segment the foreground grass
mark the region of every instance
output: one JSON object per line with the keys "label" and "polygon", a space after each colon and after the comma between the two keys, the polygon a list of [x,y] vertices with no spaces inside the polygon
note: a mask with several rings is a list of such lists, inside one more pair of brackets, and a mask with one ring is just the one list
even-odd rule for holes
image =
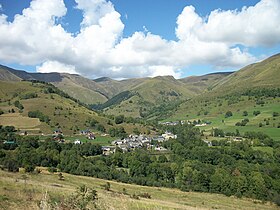
{"label": "foreground grass", "polygon": [[[90,188],[97,190],[98,196],[97,206],[101,209],[192,209],[221,209],[225,210],[246,209],[261,209],[265,210],[272,209],[279,209],[276,205],[269,203],[263,203],[259,201],[247,199],[240,199],[217,194],[202,193],[188,192],[184,192],[174,189],[141,186],[121,183],[94,178],[89,177],[77,176],[64,173],[65,181],[58,180],[58,175],[48,173],[44,168],[41,174],[10,173],[5,171],[0,170],[0,209],[39,209],[39,203],[47,192],[52,202],[57,202],[68,197],[75,192],[76,189],[83,184]],[[138,199],[130,198],[134,194],[138,195],[142,193],[149,193],[152,199],[142,198]],[[108,181],[111,186],[111,191],[106,191],[103,186]]]}

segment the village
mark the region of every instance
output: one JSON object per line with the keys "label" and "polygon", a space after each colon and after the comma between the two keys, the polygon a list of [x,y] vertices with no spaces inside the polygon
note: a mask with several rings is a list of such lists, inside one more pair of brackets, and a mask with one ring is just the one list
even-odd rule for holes
{"label": "village", "polygon": [[159,136],[152,137],[148,137],[143,135],[130,135],[126,138],[122,139],[118,139],[111,142],[111,146],[104,146],[102,147],[103,153],[104,155],[108,155],[114,153],[116,150],[116,148],[120,148],[123,152],[128,152],[135,149],[140,148],[152,149],[156,151],[166,151],[167,149],[161,146],[161,142],[162,143],[171,139],[176,139],[178,135],[175,135],[170,132],[166,131],[165,133]]}
{"label": "village", "polygon": [[[132,134],[127,137],[126,138],[113,140],[110,145],[106,146],[102,146],[103,154],[103,155],[107,155],[111,154],[115,152],[117,147],[118,148],[120,149],[124,152],[128,152],[134,150],[138,148],[144,148],[153,150],[158,151],[166,151],[167,149],[161,146],[161,142],[162,143],[171,139],[177,139],[177,135],[174,134],[170,132],[167,131],[161,135],[152,137],[143,135],[141,135],[143,134],[137,135]],[[85,139],[91,140],[95,140],[97,135],[88,129],[84,130],[80,130],[80,136],[83,136],[87,138]],[[53,139],[59,141],[60,143],[64,143],[65,141],[62,131],[59,129],[53,132]],[[82,144],[84,143],[77,137],[74,141],[73,143],[77,145]],[[101,136],[105,136],[109,134],[101,134]]]}

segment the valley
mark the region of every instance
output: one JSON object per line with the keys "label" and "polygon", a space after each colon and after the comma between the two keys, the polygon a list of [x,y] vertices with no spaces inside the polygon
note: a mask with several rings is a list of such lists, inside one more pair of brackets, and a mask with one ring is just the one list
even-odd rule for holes
{"label": "valley", "polygon": [[[49,209],[65,205],[72,209],[74,205],[85,205],[80,208],[123,209],[278,209],[279,202],[280,106],[280,84],[278,79],[280,55],[276,55],[259,63],[253,64],[235,72],[209,74],[178,79],[171,76],[118,80],[103,78],[91,80],[78,75],[59,73],[29,73],[4,67],[0,67],[0,120],[1,130],[0,155],[1,175],[7,178],[1,178],[0,207],[4,209],[20,209],[20,203],[27,209],[31,206],[36,210],[43,202]],[[87,200],[87,193],[97,196],[98,200]],[[69,202],[74,195],[78,203]],[[162,138],[165,133],[171,138]]]}

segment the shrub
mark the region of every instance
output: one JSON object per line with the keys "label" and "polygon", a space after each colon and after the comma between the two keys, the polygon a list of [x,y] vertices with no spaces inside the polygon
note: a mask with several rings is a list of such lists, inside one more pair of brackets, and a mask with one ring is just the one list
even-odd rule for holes
{"label": "shrub", "polygon": [[278,117],[279,115],[279,113],[277,112],[273,112],[273,117]]}
{"label": "shrub", "polygon": [[225,115],[225,119],[226,118],[233,116],[232,112],[231,111],[227,111]]}
{"label": "shrub", "polygon": [[149,193],[145,192],[146,193],[141,193],[140,192],[139,197],[151,199],[151,195]]}
{"label": "shrub", "polygon": [[248,112],[247,111],[243,111],[243,116],[248,116]]}
{"label": "shrub", "polygon": [[260,114],[262,112],[258,111],[254,111],[253,114],[254,115],[256,116]]}
{"label": "shrub", "polygon": [[48,170],[51,174],[52,173],[57,172],[57,168],[53,167],[49,167]]}
{"label": "shrub", "polygon": [[26,173],[27,172],[33,172],[35,170],[35,166],[33,165],[27,164],[29,165],[26,165],[24,168]]}

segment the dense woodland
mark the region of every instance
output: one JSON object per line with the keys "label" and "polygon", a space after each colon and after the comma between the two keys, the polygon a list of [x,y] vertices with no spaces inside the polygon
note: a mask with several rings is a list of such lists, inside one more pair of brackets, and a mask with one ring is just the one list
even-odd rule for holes
{"label": "dense woodland", "polygon": [[[251,132],[246,134],[248,139],[247,141],[230,143],[225,141],[217,142],[216,146],[209,147],[206,143],[201,140],[201,130],[190,125],[179,125],[173,127],[173,132],[178,135],[177,140],[169,140],[162,145],[167,148],[169,152],[163,154],[144,149],[137,150],[126,153],[122,153],[120,149],[116,148],[116,153],[109,156],[103,156],[101,146],[90,144],[75,145],[71,143],[63,144],[50,139],[45,141],[39,141],[38,137],[18,136],[13,126],[0,127],[1,142],[0,149],[0,163],[3,169],[16,172],[23,166],[28,173],[34,171],[36,166],[40,166],[49,167],[50,171],[61,170],[59,171],[80,175],[91,176],[111,180],[115,180],[127,183],[133,183],[141,185],[156,186],[175,187],[185,191],[211,192],[224,194],[228,196],[233,195],[238,197],[242,196],[264,200],[269,200],[280,204],[280,144],[274,141],[264,134]],[[273,155],[253,149],[251,145],[253,140],[262,146],[269,146],[273,148]]]}

